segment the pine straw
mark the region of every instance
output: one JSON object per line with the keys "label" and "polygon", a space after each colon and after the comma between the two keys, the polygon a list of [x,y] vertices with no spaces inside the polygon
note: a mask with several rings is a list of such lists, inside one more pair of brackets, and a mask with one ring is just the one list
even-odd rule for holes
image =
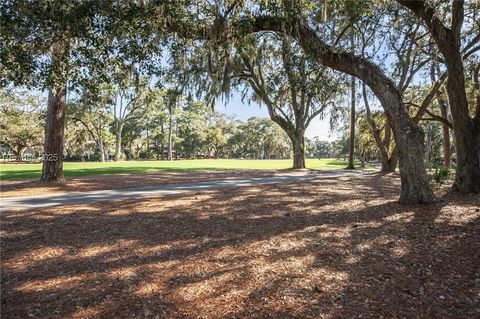
{"label": "pine straw", "polygon": [[[200,170],[186,173],[184,172],[158,172],[104,175],[96,175],[80,177],[68,177],[65,182],[57,183],[44,182],[37,179],[33,180],[0,180],[0,198],[11,197],[30,196],[63,192],[88,191],[137,187],[178,183],[187,183],[250,177],[275,176],[275,175],[294,174],[292,170],[226,170],[216,171]],[[305,174],[308,170],[298,173]]]}
{"label": "pine straw", "polygon": [[2,318],[289,318],[480,318],[480,195],[444,194],[438,204],[403,206],[396,203],[399,185],[397,176],[371,175],[326,181],[283,184],[168,196],[90,205],[51,208],[33,212],[4,213],[2,217]]}

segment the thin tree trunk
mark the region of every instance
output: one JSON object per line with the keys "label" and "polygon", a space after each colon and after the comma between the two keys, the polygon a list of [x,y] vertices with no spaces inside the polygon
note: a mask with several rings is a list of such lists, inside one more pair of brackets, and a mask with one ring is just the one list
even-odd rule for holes
{"label": "thin tree trunk", "polygon": [[147,155],[147,159],[151,158],[150,157],[150,151],[149,136],[149,131],[147,126],[146,133],[146,141],[147,153],[146,151]]}
{"label": "thin tree trunk", "polygon": [[20,146],[19,148],[18,146],[16,150],[14,150],[12,149],[16,158],[17,163],[18,162],[22,162],[23,161],[22,156],[26,148]]}
{"label": "thin tree trunk", "polygon": [[164,132],[165,134],[164,129],[164,124],[162,119],[161,126],[161,137],[162,135],[161,144],[161,148],[160,146],[161,152],[161,160],[164,160],[165,158],[164,154],[165,150],[164,145],[164,135],[165,137]]}
{"label": "thin tree trunk", "polygon": [[[178,160],[178,155],[177,146],[179,145],[175,144],[174,146],[175,152],[175,160]],[[178,121],[176,121],[175,137],[176,136],[178,136]]]}
{"label": "thin tree trunk", "polygon": [[[450,129],[446,123],[442,123],[443,151],[443,164],[446,168],[451,166],[451,150],[450,133]],[[448,119],[448,106],[447,102],[443,99],[441,90],[437,90],[435,94],[437,100],[440,107],[441,115],[443,118]],[[432,82],[436,82],[436,71],[440,73],[438,65],[431,65],[431,76]]]}
{"label": "thin tree trunk", "polygon": [[100,137],[99,145],[100,151],[99,149],[100,153],[100,158],[101,162],[105,162],[105,148],[103,143],[103,139],[101,135]]}
{"label": "thin tree trunk", "polygon": [[431,169],[431,158],[432,142],[431,135],[429,131],[427,130],[426,144],[426,148],[425,157],[426,167],[429,169]]}
{"label": "thin tree trunk", "polygon": [[350,134],[349,149],[349,153],[348,164],[347,169],[355,169],[354,162],[355,140],[356,107],[355,102],[355,77],[351,76],[351,101],[350,124]]}
{"label": "thin tree trunk", "polygon": [[[443,143],[443,153],[444,161],[443,165],[446,167],[450,167],[451,165],[451,149],[450,134],[450,130],[448,126],[444,123],[442,123]],[[440,103],[441,114],[443,118],[448,118],[448,114],[447,107],[446,103]]]}
{"label": "thin tree trunk", "polygon": [[173,133],[172,124],[172,116],[170,112],[169,122],[168,137],[168,160],[171,161],[173,160],[172,153],[173,155],[173,147],[172,142],[173,144],[172,131]]}
{"label": "thin tree trunk", "polygon": [[[349,149],[349,153],[348,164],[347,169],[355,169],[354,162],[355,141],[356,107],[355,103],[356,101],[356,92],[355,87],[356,85],[354,76],[351,76],[351,99],[350,122],[350,134]],[[352,31],[351,40],[351,44],[352,54],[355,54],[354,35]]]}
{"label": "thin tree trunk", "polygon": [[115,133],[116,138],[115,149],[114,161],[120,161],[122,152],[122,139],[123,123],[118,123],[117,121],[117,125]]}
{"label": "thin tree trunk", "polygon": [[398,153],[396,147],[393,148],[391,153],[389,155],[389,149],[391,137],[391,129],[388,120],[386,120],[385,127],[385,136],[383,140],[381,136],[380,131],[371,115],[365,83],[362,83],[362,93],[364,101],[364,105],[366,110],[366,114],[367,120],[371,128],[373,136],[380,153],[381,161],[381,172],[386,173],[394,172],[397,164],[398,158]]}
{"label": "thin tree trunk", "polygon": [[102,125],[100,125],[100,129],[98,130],[99,140],[99,144],[100,158],[101,162],[105,162],[105,149],[103,141],[103,129]]}
{"label": "thin tree trunk", "polygon": [[49,91],[47,105],[47,115],[45,129],[45,136],[42,173],[41,180],[46,181],[64,181],[63,166],[64,134],[65,130],[65,121],[66,99],[68,71],[68,64],[69,48],[67,42],[60,42],[52,46],[52,83]]}

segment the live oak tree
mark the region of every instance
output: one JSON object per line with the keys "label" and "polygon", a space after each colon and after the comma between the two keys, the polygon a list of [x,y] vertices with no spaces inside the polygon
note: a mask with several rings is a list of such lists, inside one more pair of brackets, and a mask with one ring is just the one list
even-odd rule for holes
{"label": "live oak tree", "polygon": [[[149,2],[140,2],[140,10],[119,6],[114,10],[132,13],[124,22],[129,25],[129,33],[136,35],[136,40],[131,42],[131,49],[145,52],[140,45],[142,36],[155,42],[155,35],[162,37],[166,32],[172,39],[183,38],[204,41],[217,44],[222,42],[227,46],[235,47],[235,40],[254,34],[273,33],[281,34],[298,44],[309,57],[317,63],[358,78],[367,84],[380,101],[390,122],[398,145],[402,186],[400,201],[409,203],[428,202],[435,200],[427,179],[424,165],[422,161],[424,152],[423,133],[416,123],[410,119],[400,93],[391,79],[383,73],[380,67],[368,59],[362,58],[344,50],[330,40],[330,28],[315,18],[318,6],[312,1],[269,1],[254,5],[245,1],[229,1],[219,7],[220,1],[193,3],[180,1],[163,3]],[[85,30],[79,22],[66,19],[53,19],[49,18],[42,21],[61,21],[53,41],[42,51],[43,56],[48,55],[49,49],[54,49],[49,65],[56,75],[50,78],[57,80],[52,82],[52,97],[50,105],[64,105],[69,62],[70,50],[75,43],[66,40],[89,38],[82,36],[73,36],[68,27],[63,27],[63,21],[79,30]],[[5,23],[8,28],[7,36],[2,36],[2,61],[19,61],[23,58],[30,59],[32,54],[15,54],[12,59],[11,53],[16,44],[28,38],[17,32],[15,23]],[[57,117],[53,116],[55,125],[48,126],[49,131],[63,132],[63,116],[60,111]],[[48,179],[61,179],[60,165],[53,165],[56,176],[47,173]],[[5,14],[1,17],[15,17],[15,7]],[[156,28],[156,34],[141,33],[141,30],[148,30]],[[62,144],[62,139],[48,138],[56,144]],[[85,15],[74,15],[77,20]],[[77,8],[78,3],[68,3]],[[88,22],[103,20],[95,18]],[[48,31],[44,36],[50,40]],[[8,71],[16,68],[5,68],[1,68]],[[14,78],[13,73],[9,73],[9,78]],[[58,8],[65,8],[61,3]],[[111,3],[100,1],[94,3]],[[340,3],[349,1],[334,1]]]}
{"label": "live oak tree", "polygon": [[231,136],[233,128],[230,122],[230,119],[225,115],[217,112],[213,112],[207,121],[209,124],[205,131],[205,136],[204,145],[207,151],[209,157],[218,158],[223,155],[225,146],[227,145],[228,140]]}
{"label": "live oak tree", "polygon": [[385,173],[394,172],[397,164],[398,156],[398,150],[396,144],[394,143],[390,125],[387,120],[383,121],[382,126],[379,125],[372,113],[368,96],[366,86],[363,82],[362,87],[362,95],[364,103],[365,111],[366,112],[365,117],[367,122],[370,126],[371,133],[378,149],[380,154],[381,160],[381,171]]}
{"label": "live oak tree", "polygon": [[[204,152],[207,152],[207,135],[210,127],[216,128],[216,120],[209,121],[211,114],[211,107],[198,101],[187,99],[182,111],[181,117],[177,117],[180,122],[179,129],[179,136],[181,139],[177,145],[177,151],[184,153],[185,158],[193,159],[205,155]],[[168,112],[167,110],[165,119],[168,119]],[[215,138],[210,139],[214,144]],[[215,137],[214,133],[209,135]]]}
{"label": "live oak tree", "polygon": [[[244,0],[224,3],[219,2],[211,3],[198,3],[188,7],[193,14],[183,16],[185,11],[180,11],[180,15],[176,19],[165,21],[158,25],[159,29],[166,30],[176,37],[185,38],[194,41],[207,41],[216,45],[221,44],[226,47],[233,45],[232,40],[240,39],[250,34],[270,32],[283,34],[294,39],[310,57],[325,66],[344,73],[355,76],[367,84],[381,103],[391,124],[399,151],[400,172],[402,184],[400,203],[414,203],[431,202],[435,200],[433,193],[429,184],[423,160],[424,156],[424,135],[419,126],[410,119],[400,93],[391,79],[385,75],[381,68],[370,60],[359,57],[337,47],[319,32],[325,29],[313,16],[318,12],[316,4],[305,1],[300,2],[292,1],[271,1],[255,6],[250,6]],[[229,54],[222,56],[228,60]],[[164,10],[161,4],[158,8]],[[227,74],[229,69],[224,69]]]}
{"label": "live oak tree", "polygon": [[308,57],[299,46],[286,36],[273,35],[273,36],[264,35],[259,37],[251,36],[249,45],[237,46],[238,55],[233,61],[239,68],[232,71],[232,77],[239,83],[247,84],[253,91],[256,99],[266,105],[270,118],[286,132],[292,142],[293,150],[293,168],[305,168],[305,145],[304,134],[312,120],[326,110],[327,106],[335,101],[335,97],[340,91],[341,83],[332,72]]}
{"label": "live oak tree", "polygon": [[[403,154],[399,154],[402,164],[402,179],[404,188],[402,193],[401,200],[407,202],[433,201],[433,195],[430,190],[423,165],[418,160],[424,156],[416,156],[415,154],[423,151],[421,130],[411,124],[406,113],[399,93],[389,85],[390,80],[384,76],[378,67],[367,61],[348,55],[343,52],[337,53],[335,49],[324,42],[316,35],[314,30],[303,24],[301,15],[297,15],[294,10],[282,10],[281,6],[277,6],[277,10],[272,13],[267,11],[267,16],[257,12],[248,13],[230,22],[226,18],[230,13],[234,12],[235,2],[234,5],[227,5],[219,10],[205,10],[204,21],[192,23],[192,21],[170,21],[166,24],[171,30],[183,37],[207,40],[212,39],[217,42],[225,39],[225,34],[233,32],[236,36],[265,31],[272,31],[287,34],[297,39],[306,51],[323,64],[346,73],[352,74],[366,81],[380,99],[387,110],[387,116],[395,122],[394,132],[398,139],[403,137],[402,150]],[[211,12],[220,13],[215,17],[211,19]]]}
{"label": "live oak tree", "polygon": [[67,111],[67,121],[70,121],[70,125],[74,125],[78,126],[87,132],[91,140],[92,140],[96,143],[100,157],[100,162],[105,162],[108,157],[108,146],[113,137],[109,130],[110,125],[113,119],[108,103],[108,90],[105,90],[103,96],[92,99],[85,95],[81,100],[69,103]]}
{"label": "live oak tree", "polygon": [[386,112],[387,117],[391,123],[399,150],[400,170],[402,185],[400,202],[407,203],[418,203],[434,201],[434,196],[428,181],[423,161],[424,147],[424,136],[422,130],[410,119],[401,96],[391,79],[386,76],[378,65],[337,48],[324,40],[305,16],[311,11],[304,10],[305,3],[286,1],[282,3],[272,2],[273,5],[266,7],[239,7],[235,10],[235,5],[241,2],[230,5],[226,5],[219,10],[213,9],[207,4],[199,9],[208,8],[200,21],[178,21],[168,24],[170,28],[183,37],[228,45],[229,41],[241,38],[249,34],[269,32],[284,34],[295,39],[307,54],[321,64],[338,71],[352,75],[362,80],[369,86],[380,101]]}
{"label": "live oak tree", "polygon": [[[451,2],[451,4],[444,1],[436,1],[433,5],[431,1],[415,0],[396,0],[402,5],[412,11],[425,24],[436,43],[445,63],[448,74],[446,89],[450,104],[457,157],[455,180],[453,188],[461,192],[480,192],[480,109],[478,105],[469,106],[466,92],[464,63],[465,55],[471,54],[479,49],[480,32],[478,26],[478,16],[474,16],[470,23],[477,32],[472,34],[468,42],[462,47],[462,30],[465,19],[465,2],[461,0]],[[474,0],[470,5],[479,6]],[[441,8],[441,11],[436,8]]]}
{"label": "live oak tree", "polygon": [[42,114],[40,108],[42,101],[37,97],[21,92],[15,92],[12,90],[0,89],[0,141],[8,146],[15,156],[17,161],[22,161],[22,156],[27,148],[32,147],[37,147],[41,145],[43,141],[42,130]]}
{"label": "live oak tree", "polygon": [[[41,179],[47,181],[60,181],[64,179],[63,170],[64,137],[65,131],[65,114],[68,86],[73,87],[77,79],[88,73],[93,74],[104,68],[101,56],[107,56],[117,48],[128,61],[130,55],[144,57],[151,47],[147,44],[158,43],[147,36],[151,31],[138,14],[143,4],[135,0],[115,1],[87,0],[83,1],[53,0],[38,1],[30,0],[5,0],[0,3],[0,77],[2,84],[26,85],[37,89],[48,90],[47,117],[45,128],[44,160]],[[163,20],[173,12],[179,12],[173,9],[164,11]],[[149,39],[148,43],[140,40]]]}
{"label": "live oak tree", "polygon": [[148,84],[145,79],[142,79],[133,66],[129,67],[117,69],[112,77],[114,80],[109,86],[111,111],[114,118],[114,130],[116,139],[115,146],[114,160],[118,161],[122,159],[122,135],[124,127],[126,123],[133,120],[142,114],[141,110],[145,103],[144,99]]}
{"label": "live oak tree", "polygon": [[[431,59],[429,52],[431,48],[428,33],[418,20],[408,12],[402,11],[398,4],[392,2],[375,7],[375,14],[362,17],[354,26],[357,31],[359,42],[358,46],[361,56],[371,60],[375,59],[380,61],[385,67],[388,76],[392,78],[399,92],[403,96],[415,80],[419,81],[417,75],[427,69]],[[376,126],[376,121],[371,118],[371,108],[366,86],[362,84],[362,93],[366,114],[365,114],[380,153],[383,172],[394,172],[397,164],[398,156],[398,148],[381,137],[381,132],[385,131],[386,138],[391,136],[391,128],[388,121],[382,129]],[[422,106],[427,108],[432,99],[428,98]],[[414,121],[418,122],[424,112],[423,109]],[[435,91],[439,88],[434,85]]]}
{"label": "live oak tree", "polygon": [[6,0],[1,2],[0,11],[0,68],[2,82],[48,90],[47,112],[45,130],[44,159],[41,179],[47,181],[59,181],[64,179],[63,168],[65,117],[67,90],[67,85],[72,67],[76,62],[71,60],[71,52],[92,39],[95,29],[94,21],[101,8],[106,2],[92,0],[79,2],[67,1],[32,1]]}
{"label": "live oak tree", "polygon": [[288,136],[280,126],[271,120],[262,118],[253,117],[248,119],[245,123],[239,123],[229,139],[227,143],[231,151],[231,156],[238,158],[269,159],[284,159],[289,158],[292,150],[291,143]]}
{"label": "live oak tree", "polygon": [[327,44],[308,23],[299,10],[284,10],[283,14],[268,13],[259,15],[254,19],[240,19],[238,30],[242,32],[263,32],[268,31],[286,34],[296,39],[306,52],[322,64],[333,69],[355,76],[365,82],[375,94],[381,103],[391,124],[399,150],[400,170],[402,185],[402,190],[399,202],[408,203],[418,203],[434,201],[434,196],[428,181],[423,161],[424,149],[423,132],[408,116],[401,96],[391,79],[386,76],[379,66],[370,61],[347,52],[336,50],[334,46]]}
{"label": "live oak tree", "polygon": [[[0,26],[2,30],[0,42],[2,42],[1,53],[1,60],[2,78],[18,84],[29,84],[39,87],[48,88],[47,116],[45,130],[44,160],[42,174],[42,180],[63,180],[64,119],[65,115],[69,57],[74,38],[79,35],[76,29],[84,31],[90,26],[84,20],[86,7],[70,4],[66,2],[58,3],[51,1],[5,1],[0,8],[1,15]],[[44,63],[47,58],[50,63]]]}

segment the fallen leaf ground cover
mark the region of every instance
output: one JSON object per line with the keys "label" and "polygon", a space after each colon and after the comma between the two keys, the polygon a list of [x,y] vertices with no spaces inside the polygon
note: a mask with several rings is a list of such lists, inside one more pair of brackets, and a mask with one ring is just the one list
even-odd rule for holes
{"label": "fallen leaf ground cover", "polygon": [[249,187],[97,204],[50,208],[42,210],[4,213],[1,217],[2,318],[300,318],[480,318],[480,196],[440,193],[437,204],[405,206],[396,203],[399,191],[398,175],[366,175],[319,181]]}
{"label": "fallen leaf ground cover", "polygon": [[[54,183],[37,180],[0,180],[0,198],[29,196],[58,193],[63,192],[86,191],[127,188],[182,183],[191,183],[218,180],[236,179],[267,176],[274,176],[284,174],[292,174],[293,170],[225,170],[223,171],[194,171],[186,173],[184,172],[161,172],[139,173],[123,174],[101,175],[95,175],[80,177],[69,177],[64,182]],[[309,172],[306,170],[297,174]]]}

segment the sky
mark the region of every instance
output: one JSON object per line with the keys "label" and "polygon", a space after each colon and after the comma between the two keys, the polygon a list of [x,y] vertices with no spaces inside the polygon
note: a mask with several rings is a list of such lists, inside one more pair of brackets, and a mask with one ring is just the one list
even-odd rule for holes
{"label": "sky", "polygon": [[[268,112],[265,105],[254,103],[249,104],[241,101],[240,93],[234,92],[228,101],[217,101],[215,107],[215,111],[227,114],[236,118],[242,121],[245,121],[254,116],[256,117],[269,118]],[[307,138],[312,139],[317,136],[318,136],[320,140],[327,141],[332,141],[338,138],[335,133],[330,133],[329,115],[322,119],[318,117],[312,121],[307,129],[305,134]]]}

